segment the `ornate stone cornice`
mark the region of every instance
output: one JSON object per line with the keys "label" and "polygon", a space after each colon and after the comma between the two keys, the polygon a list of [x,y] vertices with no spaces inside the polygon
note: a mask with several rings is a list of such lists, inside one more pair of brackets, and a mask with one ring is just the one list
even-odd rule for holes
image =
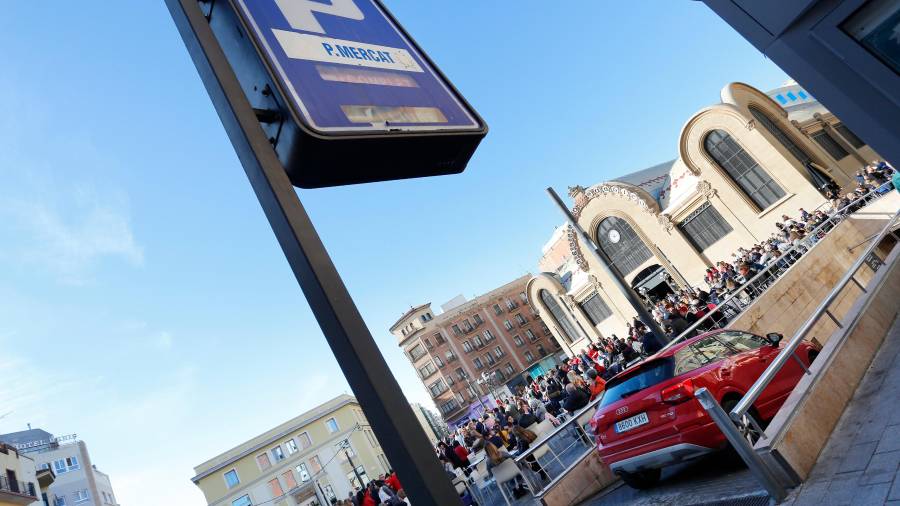
{"label": "ornate stone cornice", "polygon": [[602,196],[611,196],[625,199],[634,203],[645,212],[654,215],[658,214],[660,211],[659,203],[646,192],[628,183],[608,182],[596,187],[592,187],[586,190],[581,187],[574,187],[570,188],[570,194],[576,201],[575,205],[572,210],[574,217],[578,219],[581,213],[592,199]]}
{"label": "ornate stone cornice", "polygon": [[581,251],[578,241],[577,233],[571,225],[567,225],[567,237],[569,244],[570,251],[577,264],[582,271],[588,272],[588,264]]}

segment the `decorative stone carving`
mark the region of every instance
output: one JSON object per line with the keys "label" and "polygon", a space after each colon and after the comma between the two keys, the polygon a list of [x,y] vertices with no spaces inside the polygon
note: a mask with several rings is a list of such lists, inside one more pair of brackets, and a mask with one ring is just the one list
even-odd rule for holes
{"label": "decorative stone carving", "polygon": [[[576,201],[572,212],[577,220],[583,210],[591,200],[600,196],[607,196],[612,195],[630,200],[636,204],[644,211],[654,215],[660,212],[659,203],[648,194],[638,192],[636,188],[626,183],[609,182],[601,185],[592,187],[585,190],[580,186],[570,187],[570,194]],[[574,189],[578,193],[571,195]]]}
{"label": "decorative stone carving", "polygon": [[702,180],[697,183],[697,192],[701,194],[708,200],[717,195],[717,191],[708,181]]}
{"label": "decorative stone carving", "polygon": [[578,194],[581,194],[585,192],[585,188],[584,187],[579,185],[574,185],[576,186],[569,186],[568,189],[568,194],[572,199],[576,198]]}
{"label": "decorative stone carving", "polygon": [[657,216],[658,223],[668,232],[670,232],[674,226],[674,223],[669,215],[660,213]]}
{"label": "decorative stone carving", "polygon": [[745,126],[748,131],[751,131],[755,129],[756,125],[756,120],[754,119],[750,119],[746,124]]}
{"label": "decorative stone carving", "polygon": [[598,294],[602,289],[602,285],[598,278],[594,275],[590,274],[588,278],[590,283],[596,292],[597,290]]}
{"label": "decorative stone carving", "polygon": [[588,264],[581,251],[577,235],[573,227],[569,225],[567,228],[567,238],[569,243],[570,251],[577,264],[582,271],[588,272]]}

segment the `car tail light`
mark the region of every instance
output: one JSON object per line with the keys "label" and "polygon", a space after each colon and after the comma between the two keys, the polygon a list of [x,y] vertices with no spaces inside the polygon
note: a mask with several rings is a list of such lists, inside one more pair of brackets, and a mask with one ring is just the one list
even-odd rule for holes
{"label": "car tail light", "polygon": [[687,401],[688,400],[693,397],[694,389],[691,379],[688,379],[662,390],[661,394],[661,398],[663,402],[675,404]]}

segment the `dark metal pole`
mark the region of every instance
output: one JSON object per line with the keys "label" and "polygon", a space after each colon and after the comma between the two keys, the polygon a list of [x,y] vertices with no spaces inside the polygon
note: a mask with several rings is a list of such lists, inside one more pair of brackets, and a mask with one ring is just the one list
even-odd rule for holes
{"label": "dark metal pole", "polygon": [[630,286],[626,283],[616,267],[608,260],[577,222],[571,212],[552,187],[548,187],[546,190],[581,239],[586,248],[610,279],[614,282],[621,293],[625,296],[636,313],[640,321],[659,339],[663,342],[668,342],[668,339]]}
{"label": "dark metal pole", "polygon": [[346,446],[344,449],[345,455],[347,459],[349,464],[350,464],[357,479],[360,484],[360,489],[364,490],[367,484],[364,483],[362,478],[357,469],[348,452]]}
{"label": "dark metal pole", "polygon": [[435,457],[430,444],[347,290],[275,153],[238,81],[196,0],[165,0],[170,12],[191,56],[277,239],[335,357],[391,463],[395,465],[412,503],[418,506],[439,506],[460,504],[460,499]]}

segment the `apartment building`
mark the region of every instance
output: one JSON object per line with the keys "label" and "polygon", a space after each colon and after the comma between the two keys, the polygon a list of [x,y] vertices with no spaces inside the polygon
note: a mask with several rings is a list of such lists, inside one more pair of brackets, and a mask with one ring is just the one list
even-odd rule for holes
{"label": "apartment building", "polygon": [[109,477],[93,464],[85,442],[77,439],[76,435],[56,436],[42,429],[30,429],[23,431],[0,435],[0,442],[5,443],[33,461],[36,472],[51,471],[55,479],[46,491],[48,497],[45,503],[50,506],[118,506]]}
{"label": "apartment building", "polygon": [[528,274],[471,300],[459,296],[442,307],[443,312],[437,315],[429,303],[408,309],[390,329],[439,409],[443,418],[452,428],[494,406],[495,398],[515,389],[526,381],[526,377],[540,374],[557,363],[560,346],[529,305],[525,287],[531,276]]}
{"label": "apartment building", "polygon": [[54,480],[54,474],[48,470],[38,470],[33,459],[23,454],[10,445],[0,443],[0,484],[0,506],[41,506],[45,504],[53,504],[55,498],[46,491]]}
{"label": "apartment building", "polygon": [[386,457],[355,397],[341,395],[222,453],[195,467],[195,476],[191,479],[202,491],[209,506],[250,506],[262,504],[269,506],[285,506],[289,505],[316,506],[331,504],[332,499],[345,499],[354,491],[391,469]]}

